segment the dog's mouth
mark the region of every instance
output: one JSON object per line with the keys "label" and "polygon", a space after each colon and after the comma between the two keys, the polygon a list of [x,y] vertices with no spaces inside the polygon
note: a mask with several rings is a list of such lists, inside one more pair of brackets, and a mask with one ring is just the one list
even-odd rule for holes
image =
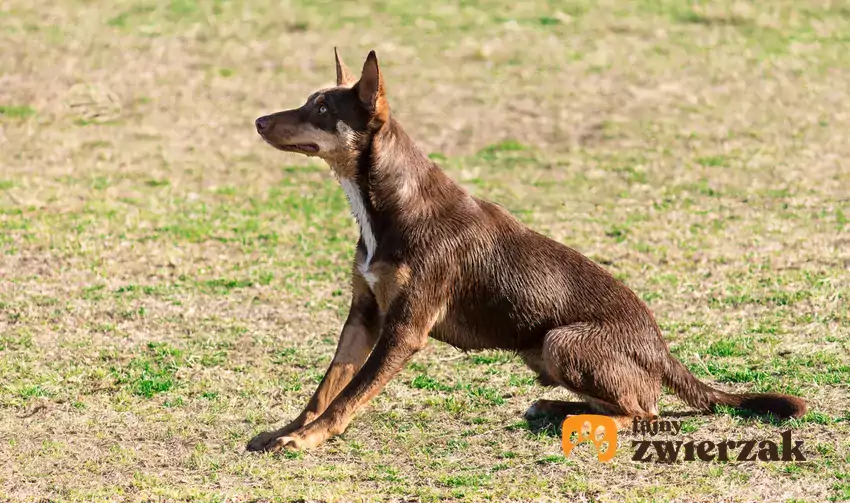
{"label": "dog's mouth", "polygon": [[318,145],[312,143],[298,144],[274,144],[269,142],[273,146],[279,150],[283,151],[300,153],[309,154],[313,154],[318,153],[319,149]]}
{"label": "dog's mouth", "polygon": [[277,149],[286,152],[296,152],[300,154],[314,154],[319,152],[319,146],[314,143],[293,143],[283,144],[274,142],[263,136],[263,138],[268,144]]}

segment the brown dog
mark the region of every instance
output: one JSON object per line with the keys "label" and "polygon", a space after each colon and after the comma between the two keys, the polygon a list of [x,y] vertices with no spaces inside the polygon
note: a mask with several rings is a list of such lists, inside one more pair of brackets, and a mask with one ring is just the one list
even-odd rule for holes
{"label": "brown dog", "polygon": [[528,413],[572,414],[591,411],[616,417],[619,425],[634,418],[657,417],[657,404],[663,383],[691,406],[708,412],[721,404],[784,417],[800,417],[808,409],[803,399],[781,394],[732,394],[711,388],[694,377],[670,352],[649,309],[633,292],[583,255],[524,226],[500,206],[471,196],[423,154],[392,117],[375,53],[369,52],[359,80],[354,79],[336,53],[337,87],[314,92],[302,107],[258,118],[255,126],[265,141],[280,150],[320,157],[330,165],[347,196],[360,229],[352,272],[353,297],[333,361],[311,400],[300,416],[282,429],[257,435],[246,447],[252,451],[311,448],[344,431],[353,417],[426,343],[428,335],[464,350],[497,349],[515,351],[545,384],[562,386],[586,399],[586,404],[538,400]]}

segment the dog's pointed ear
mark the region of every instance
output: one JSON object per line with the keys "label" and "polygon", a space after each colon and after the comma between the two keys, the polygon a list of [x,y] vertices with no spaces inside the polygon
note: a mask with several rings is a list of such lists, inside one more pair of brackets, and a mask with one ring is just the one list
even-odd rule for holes
{"label": "dog's pointed ear", "polygon": [[336,78],[337,86],[352,86],[356,81],[355,77],[351,73],[341,58],[337,47],[334,47],[336,70]]}
{"label": "dog's pointed ear", "polygon": [[364,64],[361,77],[359,81],[356,85],[359,98],[375,119],[385,122],[389,119],[389,107],[386,99],[383,79],[378,64],[377,58],[375,52],[371,50]]}

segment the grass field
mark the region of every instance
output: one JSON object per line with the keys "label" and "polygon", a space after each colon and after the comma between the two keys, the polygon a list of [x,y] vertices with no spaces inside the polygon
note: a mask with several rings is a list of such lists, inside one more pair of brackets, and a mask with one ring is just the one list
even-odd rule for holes
{"label": "grass field", "polygon": [[[683,0],[504,2],[469,0],[438,5],[398,0],[341,3],[326,1],[3,1],[0,13],[0,501],[216,501],[289,500],[518,501],[838,501],[850,499],[850,35],[850,7],[840,1],[806,0],[687,2]],[[449,174],[476,195],[499,201],[529,225],[601,262],[649,302],[675,354],[698,376],[726,390],[791,392],[808,398],[812,412],[786,424],[731,414],[684,416],[687,440],[774,439],[790,427],[809,459],[801,463],[639,463],[631,461],[633,435],[624,433],[614,462],[600,464],[588,445],[563,458],[556,420],[525,421],[521,414],[537,397],[568,398],[568,392],[541,388],[513,354],[463,354],[434,340],[358,417],[344,435],[306,454],[248,455],[243,446],[256,433],[283,424],[300,413],[329,363],[348,304],[347,278],[357,232],[342,191],[326,166],[265,146],[253,128],[254,117],[300,105],[310,92],[333,81],[333,45],[357,69],[370,48],[380,59],[395,117]],[[688,411],[673,395],[663,396],[663,415]]]}

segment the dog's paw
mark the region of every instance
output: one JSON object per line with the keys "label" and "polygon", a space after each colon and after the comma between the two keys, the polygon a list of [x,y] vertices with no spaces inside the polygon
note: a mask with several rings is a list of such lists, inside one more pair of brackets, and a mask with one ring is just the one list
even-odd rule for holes
{"label": "dog's paw", "polygon": [[307,447],[305,444],[304,440],[299,437],[291,436],[286,436],[277,439],[274,446],[273,450],[277,450],[298,451],[303,450]]}
{"label": "dog's paw", "polygon": [[282,450],[295,451],[304,450],[310,447],[302,437],[279,431],[265,432],[259,434],[249,441],[245,450],[252,452],[274,452]]}
{"label": "dog's paw", "polygon": [[524,418],[528,420],[535,419],[545,416],[549,413],[548,412],[544,404],[543,405],[539,399],[531,405],[524,413]]}
{"label": "dog's paw", "polygon": [[246,450],[252,452],[267,452],[275,450],[276,443],[281,437],[278,431],[261,432],[250,440],[246,447]]}

